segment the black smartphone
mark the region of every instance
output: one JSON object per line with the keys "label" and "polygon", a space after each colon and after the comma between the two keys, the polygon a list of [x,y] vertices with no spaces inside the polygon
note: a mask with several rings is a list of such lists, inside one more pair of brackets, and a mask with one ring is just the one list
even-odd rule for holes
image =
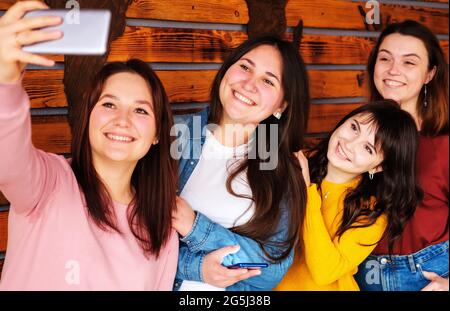
{"label": "black smartphone", "polygon": [[247,269],[258,269],[265,268],[269,266],[269,264],[265,263],[239,263],[229,266],[227,266],[227,268],[234,269],[244,268]]}

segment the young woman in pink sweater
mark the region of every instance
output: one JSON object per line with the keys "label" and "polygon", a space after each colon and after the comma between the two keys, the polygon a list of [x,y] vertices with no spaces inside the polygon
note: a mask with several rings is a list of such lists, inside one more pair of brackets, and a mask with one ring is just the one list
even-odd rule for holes
{"label": "young woman in pink sweater", "polygon": [[171,214],[176,205],[176,164],[169,154],[172,118],[164,88],[154,72],[143,62],[136,60],[106,65],[95,77],[91,88],[86,95],[80,118],[73,127],[72,158],[69,162],[63,157],[36,149],[31,142],[30,102],[22,84],[23,70],[27,63],[52,67],[53,61],[21,51],[23,45],[60,38],[60,32],[44,32],[36,29],[61,23],[61,19],[53,17],[22,18],[27,11],[47,8],[41,1],[25,1],[14,4],[0,20],[0,180],[0,190],[10,202],[7,254],[0,283],[0,290],[171,290],[176,272],[178,252],[178,238],[171,226]]}

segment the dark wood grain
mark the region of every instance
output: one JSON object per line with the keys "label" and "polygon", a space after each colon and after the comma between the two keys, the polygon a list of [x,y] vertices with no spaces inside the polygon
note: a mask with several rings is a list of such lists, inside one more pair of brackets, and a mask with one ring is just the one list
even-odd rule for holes
{"label": "dark wood grain", "polygon": [[[168,95],[171,103],[196,102],[209,102],[210,87],[216,73],[215,70],[203,70],[194,71],[156,71],[162,81]],[[310,94],[313,99],[324,98],[349,97],[356,97],[364,95],[364,87],[362,84],[363,71],[353,71],[349,70],[337,71],[324,71],[312,70],[308,72],[310,81]],[[24,82],[24,86],[30,97],[32,108],[59,107],[67,107],[67,102],[64,93],[64,87],[62,82],[63,76],[63,70],[30,70],[25,73]]]}

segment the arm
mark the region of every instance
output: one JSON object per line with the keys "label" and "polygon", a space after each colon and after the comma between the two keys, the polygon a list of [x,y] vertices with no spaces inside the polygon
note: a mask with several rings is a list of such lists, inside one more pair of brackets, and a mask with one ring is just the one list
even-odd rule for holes
{"label": "arm", "polygon": [[[235,246],[227,246],[206,254],[205,252],[201,251],[194,253],[190,251],[184,243],[181,243],[179,261],[176,279],[189,280],[203,282],[219,287],[226,288],[226,290],[257,291],[266,290],[270,290],[277,285],[286,271],[282,271],[279,279],[277,273],[274,280],[265,273],[268,268],[260,270],[234,269],[228,269],[222,265],[223,258],[228,255],[236,252],[239,248]],[[290,266],[293,258],[293,250],[287,259],[283,261],[285,265]]]}
{"label": "arm", "polygon": [[[247,237],[240,235],[213,222],[201,213],[197,213],[193,222],[192,228],[188,234],[181,239],[185,247],[180,248],[180,253],[179,268],[190,273],[197,273],[193,276],[185,275],[183,279],[201,280],[201,264],[202,256],[216,250],[227,246],[236,245],[240,245],[240,250],[235,253],[231,253],[223,258],[222,265],[226,266],[241,262],[269,262],[257,241]],[[260,275],[238,282],[228,289],[269,290],[278,284],[292,263],[294,253],[292,250],[288,257],[279,262],[270,264],[268,268],[262,269]],[[278,256],[284,249],[275,242],[285,240],[287,233],[288,213],[284,205],[282,215],[278,231],[272,236],[271,243],[266,245],[266,250],[272,255]],[[191,262],[196,266],[189,269]]]}
{"label": "arm", "polygon": [[[442,143],[435,146],[438,154],[440,155],[442,160],[440,161],[441,165],[441,170],[442,178],[443,182],[441,188],[444,195],[447,199],[447,204],[448,206],[449,183],[449,139],[448,135],[443,138]],[[421,290],[423,291],[449,291],[449,278],[444,278],[433,272],[423,271],[423,275],[431,282]]]}
{"label": "arm", "polygon": [[21,50],[22,45],[59,38],[61,34],[55,36],[55,32],[33,31],[35,29],[57,24],[61,22],[60,18],[39,17],[29,18],[21,18],[27,11],[48,8],[43,2],[33,1],[26,1],[15,3],[0,19],[0,147],[3,151],[0,155],[0,189],[12,204],[12,208],[15,212],[22,213],[30,212],[41,199],[41,195],[55,184],[54,175],[49,166],[48,155],[34,148],[31,141],[31,125],[29,111],[29,100],[21,85],[22,72],[27,63],[48,66],[55,63],[42,57],[24,52]]}
{"label": "arm", "polygon": [[316,184],[311,184],[307,191],[308,202],[307,205],[303,234],[305,258],[307,265],[315,282],[320,285],[324,285],[332,283],[353,270],[372,252],[376,245],[369,245],[377,242],[383,234],[386,224],[384,216],[378,218],[376,222],[371,226],[363,228],[354,228],[346,231],[338,241],[337,237],[332,240],[324,222],[321,211],[321,199]]}
{"label": "arm", "polygon": [[31,139],[31,123],[29,111],[30,106],[28,97],[21,85],[21,80],[11,84],[0,84],[0,98],[5,99],[0,106],[0,146],[3,151],[0,155],[0,189],[11,204],[11,208],[18,213],[29,213],[46,197],[45,193],[51,193],[56,185],[56,172],[53,164],[54,160],[52,156],[34,148]]}
{"label": "arm", "polygon": [[185,243],[180,243],[179,253],[178,258],[178,266],[176,275],[176,279],[196,281],[200,282],[204,282],[202,278],[201,268],[204,258],[206,254],[204,252],[200,252],[194,253],[190,252]]}

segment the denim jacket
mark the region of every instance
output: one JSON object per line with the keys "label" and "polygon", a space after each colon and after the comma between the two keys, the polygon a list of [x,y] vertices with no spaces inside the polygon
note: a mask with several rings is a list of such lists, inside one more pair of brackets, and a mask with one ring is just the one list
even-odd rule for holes
{"label": "denim jacket", "polygon": [[[178,266],[174,287],[175,291],[179,289],[183,280],[189,280],[203,282],[201,271],[201,265],[206,254],[222,247],[233,245],[240,245],[240,250],[236,253],[227,255],[221,263],[225,266],[241,262],[268,262],[258,242],[252,239],[238,234],[212,221],[198,211],[192,229],[186,236],[180,239],[180,246]],[[178,195],[180,194],[192,173],[199,160],[205,139],[205,126],[208,119],[209,107],[196,114],[175,116],[175,124],[177,124],[177,140],[179,163]],[[271,290],[279,283],[292,263],[294,255],[293,249],[287,258],[277,263],[273,263],[261,270],[261,275],[252,277],[229,286],[225,290]],[[266,245],[266,250],[273,255],[280,255],[284,249],[275,243],[286,240],[289,220],[287,205],[283,199],[281,207],[283,211],[277,231],[270,240],[270,245]]]}

